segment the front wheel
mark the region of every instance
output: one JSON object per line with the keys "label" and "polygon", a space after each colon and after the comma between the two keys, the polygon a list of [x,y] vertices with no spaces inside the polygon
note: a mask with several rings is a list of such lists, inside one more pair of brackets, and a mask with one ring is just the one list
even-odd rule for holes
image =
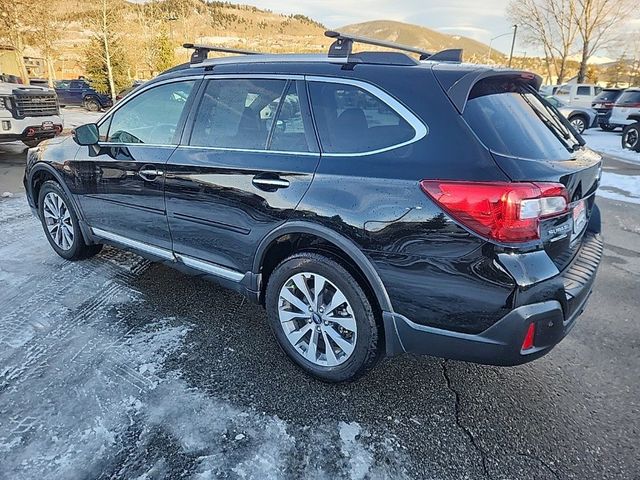
{"label": "front wheel", "polygon": [[42,225],[46,236],[51,246],[58,255],[68,260],[78,260],[88,258],[96,254],[102,249],[102,245],[86,245],[80,229],[77,215],[69,199],[58,183],[54,181],[46,181],[41,188],[38,200],[38,206]]}
{"label": "front wheel", "polygon": [[581,134],[586,130],[587,126],[587,122],[583,116],[581,115],[575,115],[571,117],[570,116],[569,121],[570,123],[576,131],[580,134]]}
{"label": "front wheel", "polygon": [[328,257],[316,253],[302,252],[285,259],[274,271],[268,281],[266,292],[266,305],[269,322],[277,340],[284,351],[296,364],[309,374],[323,381],[332,382],[353,381],[373,367],[380,357],[380,330],[371,303],[363,289],[353,276],[341,265]]}
{"label": "front wheel", "polygon": [[636,122],[636,123],[626,126],[623,131],[621,143],[623,148],[635,151],[640,153],[640,122]]}

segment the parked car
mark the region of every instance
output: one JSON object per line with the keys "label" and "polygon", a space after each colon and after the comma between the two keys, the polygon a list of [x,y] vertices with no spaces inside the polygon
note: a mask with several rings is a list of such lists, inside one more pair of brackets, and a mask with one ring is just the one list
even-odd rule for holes
{"label": "parked car", "polygon": [[623,148],[640,151],[640,142],[639,138],[640,126],[640,88],[634,87],[625,90],[617,100],[613,108],[610,121],[612,123],[623,126],[622,144]]}
{"label": "parked car", "polygon": [[623,89],[617,88],[604,88],[594,99],[591,106],[597,111],[598,117],[598,124],[601,129],[605,131],[612,131],[621,126],[622,125],[611,124],[610,119],[613,108],[617,100],[623,94]]}
{"label": "parked car", "polygon": [[120,101],[123,98],[144,83],[145,82],[141,81],[135,80],[132,85],[121,91],[117,94],[116,98],[116,102]]}
{"label": "parked car", "polygon": [[422,63],[399,52],[351,52],[351,42],[361,40],[329,31],[335,41],[328,55],[252,55],[206,59],[213,47],[196,47],[191,64],[170,70],[131,93],[96,123],[77,127],[74,136],[29,152],[24,181],[30,206],[41,221],[48,241],[58,256],[74,261],[97,254],[105,242],[214,280],[262,304],[277,341],[293,362],[310,374],[327,382],[354,380],[383,357],[409,352],[497,365],[515,365],[533,360],[550,351],[574,326],[589,297],[603,247],[596,196],[602,161],[537,93],[541,79],[532,73],[456,63],[449,52]]}
{"label": "parked car", "polygon": [[566,105],[561,101],[555,97],[546,97],[546,100],[559,110],[562,115],[566,118],[579,134],[581,134],[587,129],[596,126],[598,117],[597,111],[591,108],[575,106],[570,106]]}
{"label": "parked car", "polygon": [[542,86],[541,86],[539,91],[542,96],[547,97],[555,95],[555,94],[560,86],[561,85],[544,85]]}
{"label": "parked car", "polygon": [[591,107],[594,98],[601,92],[602,88],[596,85],[590,84],[564,84],[557,89],[554,95],[562,101],[565,105],[572,106]]}
{"label": "parked car", "polygon": [[91,87],[89,83],[82,79],[76,80],[63,80],[55,82],[55,90],[58,95],[61,106],[82,106],[90,111],[97,112],[110,107],[114,104],[108,95],[101,94]]}
{"label": "parked car", "polygon": [[35,86],[25,86],[20,84],[0,82],[0,142],[6,142],[21,141],[28,146],[35,146],[43,140],[57,136],[63,129],[63,121],[59,113],[59,108],[55,92],[47,88]]}

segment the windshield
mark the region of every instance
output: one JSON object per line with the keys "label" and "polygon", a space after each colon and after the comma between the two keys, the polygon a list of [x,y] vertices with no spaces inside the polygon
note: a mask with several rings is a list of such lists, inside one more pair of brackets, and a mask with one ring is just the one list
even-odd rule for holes
{"label": "windshield", "polygon": [[463,116],[467,122],[487,148],[496,153],[513,157],[547,160],[565,160],[573,158],[573,152],[581,145],[580,141],[561,119],[557,110],[539,96],[532,87],[523,82],[500,78],[494,78],[481,81],[475,85],[470,94]]}

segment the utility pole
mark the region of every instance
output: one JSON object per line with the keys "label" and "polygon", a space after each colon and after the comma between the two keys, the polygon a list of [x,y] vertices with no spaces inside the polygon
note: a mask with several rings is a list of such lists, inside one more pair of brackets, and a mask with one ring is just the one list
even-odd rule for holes
{"label": "utility pole", "polygon": [[508,67],[511,68],[513,55],[516,39],[518,25],[514,23],[513,28],[513,35],[511,47],[509,60]]}

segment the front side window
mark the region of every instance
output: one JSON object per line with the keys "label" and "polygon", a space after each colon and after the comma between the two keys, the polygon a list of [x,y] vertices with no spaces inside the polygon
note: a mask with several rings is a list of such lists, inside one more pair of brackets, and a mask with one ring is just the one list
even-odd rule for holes
{"label": "front side window", "polygon": [[402,116],[383,101],[364,89],[353,85],[323,82],[310,82],[310,96],[323,151],[329,153],[365,153],[395,146],[412,140],[417,132]]}
{"label": "front side window", "polygon": [[265,150],[286,84],[286,80],[252,79],[219,79],[209,81],[198,109],[189,144],[193,146]]}
{"label": "front side window", "polygon": [[186,104],[194,85],[196,81],[183,81],[156,86],[137,95],[120,108],[106,121],[100,127],[100,133],[102,139],[104,127],[110,124],[105,140],[112,143],[134,143],[164,145],[176,145],[176,132]]}

